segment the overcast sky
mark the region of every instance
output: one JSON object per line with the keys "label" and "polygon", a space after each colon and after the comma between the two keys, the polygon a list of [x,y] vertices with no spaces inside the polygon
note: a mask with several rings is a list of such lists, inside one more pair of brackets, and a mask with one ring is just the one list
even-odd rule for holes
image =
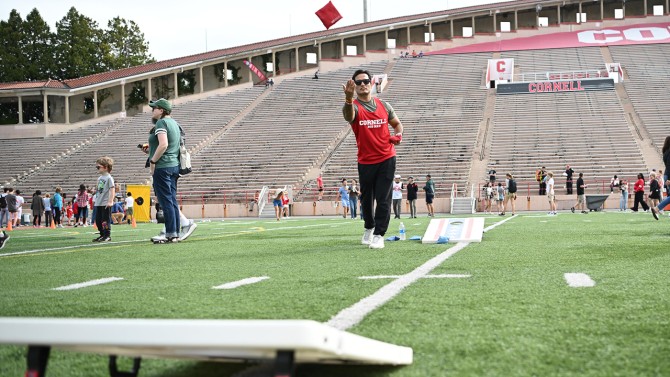
{"label": "overcast sky", "polygon": [[[80,13],[96,21],[101,28],[106,28],[108,20],[117,16],[137,23],[148,41],[151,55],[158,60],[163,60],[261,41],[324,30],[323,26],[314,13],[329,0],[291,0],[275,1],[261,0],[248,3],[244,1],[178,0],[145,1],[129,0],[97,1],[84,0],[1,0],[0,5],[0,18],[6,21],[12,9],[16,9],[23,19],[35,7],[55,32],[55,23],[65,16],[70,7],[74,6]],[[369,21],[462,7],[499,2],[493,0],[368,0],[368,17]],[[363,22],[363,0],[331,0],[344,18],[332,27],[341,27]]]}

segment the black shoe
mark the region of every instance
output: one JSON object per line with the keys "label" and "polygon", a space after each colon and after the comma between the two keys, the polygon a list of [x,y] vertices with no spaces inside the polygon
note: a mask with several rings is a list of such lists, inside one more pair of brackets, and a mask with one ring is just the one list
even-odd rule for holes
{"label": "black shoe", "polygon": [[571,207],[571,212],[574,213],[575,213],[575,208],[573,207]]}
{"label": "black shoe", "polygon": [[582,214],[588,214],[588,212],[586,211],[581,211]]}
{"label": "black shoe", "polygon": [[4,247],[6,243],[9,239],[10,237],[7,233],[3,232],[2,231],[3,235],[4,236],[0,237],[0,249],[4,248]]}
{"label": "black shoe", "polygon": [[652,214],[655,219],[655,220],[659,220],[658,213],[657,209],[653,207],[651,209]]}
{"label": "black shoe", "polygon": [[111,237],[107,236],[108,237],[101,237],[98,242],[110,242],[112,240]]}
{"label": "black shoe", "polygon": [[101,242],[101,240],[105,237],[100,236],[92,240],[92,242]]}

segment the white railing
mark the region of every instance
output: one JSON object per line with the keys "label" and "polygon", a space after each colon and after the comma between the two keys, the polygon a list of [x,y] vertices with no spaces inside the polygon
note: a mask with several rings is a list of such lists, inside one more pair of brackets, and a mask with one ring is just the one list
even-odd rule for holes
{"label": "white railing", "polygon": [[263,186],[260,192],[258,202],[258,216],[260,217],[263,210],[268,201],[268,195],[269,187],[267,186]]}
{"label": "white railing", "polygon": [[515,74],[513,77],[513,82],[528,82],[547,81],[570,80],[595,79],[600,78],[608,78],[610,74],[605,70],[578,70],[580,71],[546,72],[525,73]]}

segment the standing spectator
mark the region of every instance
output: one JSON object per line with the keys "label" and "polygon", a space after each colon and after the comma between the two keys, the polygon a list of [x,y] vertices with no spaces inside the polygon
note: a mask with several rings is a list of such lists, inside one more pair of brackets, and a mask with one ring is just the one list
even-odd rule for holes
{"label": "standing spectator", "polygon": [[9,222],[12,226],[16,226],[17,215],[18,207],[18,201],[15,193],[13,188],[9,187],[5,198],[7,205],[7,209],[9,213]]}
{"label": "standing spectator", "polygon": [[416,218],[416,202],[418,198],[418,185],[414,181],[411,175],[408,179],[407,190],[407,200],[409,204],[410,210],[410,218]]}
{"label": "standing spectator", "polygon": [[319,173],[319,175],[317,178],[318,196],[318,201],[321,201],[323,197],[324,187],[323,179],[322,177],[322,173]]}
{"label": "standing spectator", "polygon": [[426,175],[426,183],[423,189],[426,195],[426,204],[429,217],[433,217],[434,213],[433,202],[435,194],[435,187],[434,183],[430,174]]}
{"label": "standing spectator", "polygon": [[79,221],[73,226],[86,226],[86,223],[88,215],[88,206],[90,197],[85,185],[84,184],[80,184],[79,190],[76,196],[76,201],[78,213],[77,217]]}
{"label": "standing spectator", "polygon": [[65,207],[63,211],[63,215],[68,224],[65,225],[69,226],[71,225],[71,221],[73,218],[74,211],[73,208],[73,202],[68,202]]}
{"label": "standing spectator", "polygon": [[[645,212],[650,208],[644,200],[644,187],[645,185],[644,176],[641,172],[637,176],[637,180],[634,186],[634,204],[632,209],[634,212],[638,212],[638,204],[641,204]],[[651,213],[657,217],[655,210]]]}
{"label": "standing spectator", "polygon": [[546,185],[545,181],[546,175],[545,167],[544,166],[535,171],[535,178],[539,185],[539,191],[538,195],[546,195]]}
{"label": "standing spectator", "polygon": [[[343,109],[344,119],[349,122],[355,135],[358,148],[358,165],[359,179],[361,186],[361,200],[362,212],[365,218],[364,231],[361,243],[376,249],[384,247],[384,235],[388,228],[390,217],[392,178],[395,173],[396,161],[396,153],[394,145],[401,143],[402,139],[403,126],[390,104],[371,96],[371,83],[372,75],[366,70],[357,70],[344,86],[345,102]],[[390,135],[388,124],[394,128],[394,136]],[[358,98],[354,101],[354,91]]]}
{"label": "standing spectator", "polygon": [[16,190],[17,206],[17,220],[16,225],[17,227],[21,226],[23,212],[22,214],[23,208],[23,204],[24,206],[25,201],[24,197],[21,195],[21,191],[20,190]]}
{"label": "standing spectator", "polygon": [[629,194],[629,183],[627,180],[623,179],[621,180],[620,181],[620,189],[621,193],[620,204],[620,211],[626,212]]}
{"label": "standing spectator", "polygon": [[504,208],[505,190],[501,182],[498,182],[496,190],[496,201],[498,214],[501,216],[504,216]]}
{"label": "standing spectator", "polygon": [[656,212],[655,211],[655,207],[659,204],[661,197],[661,186],[660,186],[655,173],[651,173],[649,182],[650,192],[648,197],[650,201],[649,205],[652,209],[652,213]]}
{"label": "standing spectator", "polygon": [[125,203],[126,219],[128,224],[132,224],[132,221],[134,217],[134,199],[131,192],[129,190],[126,194]]}
{"label": "standing spectator", "polygon": [[392,185],[392,202],[394,215],[394,219],[400,219],[402,199],[402,191],[404,187],[403,183],[400,181],[401,177],[400,175],[395,175],[393,184]]}
{"label": "standing spectator", "polygon": [[283,205],[283,200],[282,202],[283,194],[283,190],[280,189],[276,191],[276,195],[274,199],[273,200],[273,204],[277,221],[280,221]]}
{"label": "standing spectator", "polygon": [[54,214],[54,219],[57,228],[62,228],[61,219],[62,215],[63,203],[63,198],[61,194],[61,188],[57,186],[52,199],[52,207]]}
{"label": "standing spectator", "polygon": [[44,207],[45,221],[45,226],[49,228],[52,224],[53,220],[53,210],[51,206],[51,198],[49,193],[46,193],[44,198],[42,199]]}
{"label": "standing spectator", "polygon": [[566,165],[566,169],[564,173],[564,175],[566,178],[566,187],[567,193],[568,195],[572,195],[573,191],[573,182],[572,177],[574,173],[574,170],[569,166],[571,165]]}
{"label": "standing spectator", "polygon": [[492,185],[493,184],[489,181],[490,182],[486,182],[483,188],[484,200],[484,213],[486,214],[488,213],[492,214],[492,200],[494,195]]}
{"label": "standing spectator", "polygon": [[503,216],[506,211],[507,202],[511,202],[512,215],[515,215],[515,203],[517,196],[517,185],[515,180],[512,174],[508,173],[506,175],[506,183],[507,191],[504,205],[503,206]]}
{"label": "standing spectator", "polygon": [[[663,181],[666,188],[670,185],[670,136],[666,136],[662,149],[663,159],[665,167],[665,174],[663,177]],[[658,220],[658,213],[663,210],[666,206],[670,204],[670,192],[668,190],[666,198],[661,201],[656,208],[652,208],[652,213],[655,219]]]}
{"label": "standing spectator", "polygon": [[149,161],[150,173],[153,178],[153,186],[158,201],[162,207],[165,219],[166,237],[154,243],[179,242],[180,238],[180,223],[179,208],[177,200],[177,181],[179,177],[179,159],[181,135],[181,127],[171,116],[172,107],[169,101],[162,98],[155,101],[150,101],[149,106],[153,108],[152,119],[155,125],[152,129],[148,140],[149,148]]}
{"label": "standing spectator", "polygon": [[570,211],[574,213],[576,208],[578,209],[581,208],[581,213],[585,214],[589,213],[585,209],[585,190],[586,186],[583,179],[583,173],[579,173],[579,176],[576,183],[577,189],[577,201],[573,207],[572,206]]}
{"label": "standing spectator", "polygon": [[355,220],[357,216],[358,198],[360,194],[360,190],[358,187],[358,183],[356,179],[352,179],[352,183],[349,190],[349,206],[351,213],[351,218]]}
{"label": "standing spectator", "polygon": [[8,186],[3,188],[3,193],[0,194],[0,227],[2,227],[7,226],[7,225],[9,221],[9,212],[7,208],[7,206],[6,197],[9,190]]}
{"label": "standing spectator", "polygon": [[284,192],[282,197],[282,201],[283,217],[288,218],[289,218],[289,201],[288,192]]}
{"label": "standing spectator", "polygon": [[348,187],[346,178],[342,178],[342,185],[338,190],[338,200],[340,200],[343,208],[343,217],[347,219],[349,207],[349,187]]}
{"label": "standing spectator", "polygon": [[547,172],[546,189],[547,194],[550,207],[549,215],[556,215],[555,190],[555,182],[553,176],[554,176],[552,171]]}
{"label": "standing spectator", "polygon": [[44,212],[44,204],[42,199],[40,190],[36,190],[32,198],[31,203],[31,209],[33,216],[33,225],[36,229],[41,226],[42,213]]}
{"label": "standing spectator", "polygon": [[493,185],[496,181],[496,170],[493,169],[493,167],[491,167],[488,172],[489,178],[489,183],[490,181]]}
{"label": "standing spectator", "polygon": [[109,157],[99,157],[96,162],[96,167],[100,175],[97,182],[97,193],[95,205],[96,209],[96,225],[101,235],[92,242],[106,242],[111,241],[111,208],[114,202],[115,190],[114,180],[110,173],[113,168],[113,160]]}

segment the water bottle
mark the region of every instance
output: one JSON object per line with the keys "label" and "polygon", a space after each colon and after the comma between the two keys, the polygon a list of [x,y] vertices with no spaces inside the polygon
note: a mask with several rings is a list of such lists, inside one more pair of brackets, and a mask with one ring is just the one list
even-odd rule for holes
{"label": "water bottle", "polygon": [[399,239],[402,240],[406,240],[406,232],[404,224],[401,222],[399,226]]}

